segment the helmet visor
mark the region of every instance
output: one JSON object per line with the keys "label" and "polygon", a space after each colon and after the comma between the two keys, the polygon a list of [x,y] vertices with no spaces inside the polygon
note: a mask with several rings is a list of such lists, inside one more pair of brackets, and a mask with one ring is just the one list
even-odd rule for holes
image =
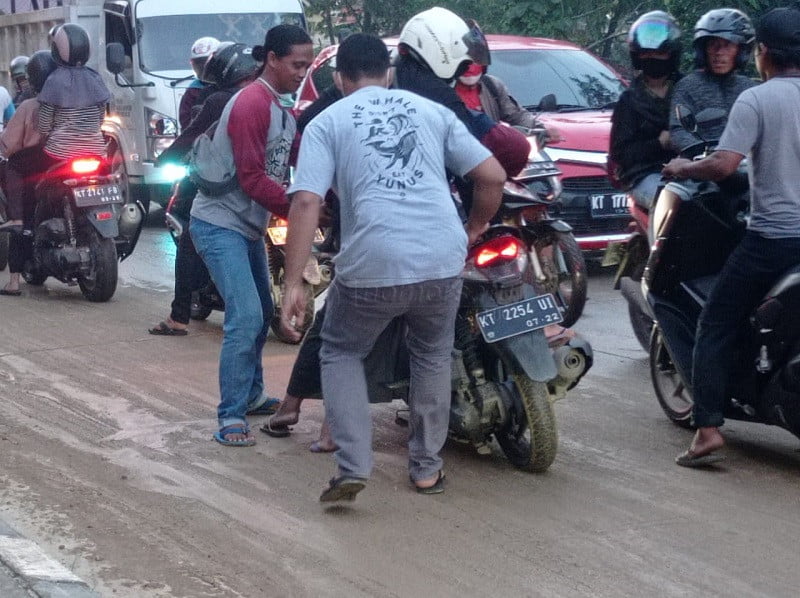
{"label": "helmet visor", "polygon": [[466,21],[469,31],[461,38],[467,49],[468,55],[474,62],[483,66],[488,66],[491,62],[490,52],[486,38],[479,26],[475,20],[469,19]]}
{"label": "helmet visor", "polygon": [[669,40],[673,29],[669,22],[655,20],[641,23],[637,29],[635,36],[636,41],[642,49],[657,50],[665,42]]}

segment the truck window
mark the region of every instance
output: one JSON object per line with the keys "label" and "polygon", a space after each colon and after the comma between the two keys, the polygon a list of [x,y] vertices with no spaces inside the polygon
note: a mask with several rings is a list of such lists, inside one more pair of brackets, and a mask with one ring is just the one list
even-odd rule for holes
{"label": "truck window", "polygon": [[125,52],[125,68],[121,74],[128,84],[133,82],[133,53],[131,44],[123,18],[112,14],[106,13],[105,17],[106,23],[106,43],[118,42],[123,45]]}

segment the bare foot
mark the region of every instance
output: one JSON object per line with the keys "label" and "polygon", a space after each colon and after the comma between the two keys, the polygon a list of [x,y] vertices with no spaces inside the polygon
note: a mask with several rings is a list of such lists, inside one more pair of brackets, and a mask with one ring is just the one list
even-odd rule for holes
{"label": "bare foot", "polygon": [[284,427],[296,424],[299,420],[300,408],[303,399],[286,394],[275,414],[271,416],[270,420],[272,427]]}
{"label": "bare foot", "polygon": [[164,321],[171,329],[176,330],[188,330],[188,324],[186,324],[174,321],[170,316]]}

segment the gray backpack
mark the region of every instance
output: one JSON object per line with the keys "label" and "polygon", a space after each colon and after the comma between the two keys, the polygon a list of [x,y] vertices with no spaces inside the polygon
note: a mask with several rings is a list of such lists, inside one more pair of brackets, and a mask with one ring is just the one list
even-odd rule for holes
{"label": "gray backpack", "polygon": [[203,194],[209,197],[214,197],[224,195],[233,191],[239,187],[232,153],[223,154],[213,142],[215,132],[219,121],[215,121],[205,132],[197,137],[193,144],[189,154],[189,178]]}

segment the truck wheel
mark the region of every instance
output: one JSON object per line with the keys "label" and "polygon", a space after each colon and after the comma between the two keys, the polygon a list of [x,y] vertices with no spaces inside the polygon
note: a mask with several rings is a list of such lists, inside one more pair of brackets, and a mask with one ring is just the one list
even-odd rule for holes
{"label": "truck wheel", "polygon": [[117,284],[118,266],[116,247],[113,239],[101,237],[95,229],[91,228],[87,232],[87,238],[92,260],[92,271],[89,276],[81,277],[78,282],[83,295],[91,302],[104,302],[109,300],[115,292]]}

